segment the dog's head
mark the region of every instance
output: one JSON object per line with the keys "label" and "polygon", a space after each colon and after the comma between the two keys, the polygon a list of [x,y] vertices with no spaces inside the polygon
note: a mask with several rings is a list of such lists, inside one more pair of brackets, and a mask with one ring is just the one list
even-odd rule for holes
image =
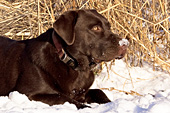
{"label": "dog's head", "polygon": [[[124,57],[128,44],[128,40],[120,38],[120,37],[112,32],[110,28],[110,24],[106,18],[105,18],[94,10],[77,10],[75,11],[68,11],[66,12],[57,19],[53,26],[55,31],[62,39],[66,44],[66,52],[68,52],[71,56],[77,60],[80,60],[86,62],[92,62],[99,63],[103,61],[109,61],[116,58],[119,59]],[[83,60],[87,59],[86,60],[86,61]]]}

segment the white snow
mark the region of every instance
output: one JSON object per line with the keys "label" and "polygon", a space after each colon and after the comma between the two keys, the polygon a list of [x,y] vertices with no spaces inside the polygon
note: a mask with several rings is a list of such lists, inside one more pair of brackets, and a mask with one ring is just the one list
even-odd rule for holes
{"label": "white snow", "polygon": [[128,46],[129,45],[129,41],[128,40],[123,38],[123,39],[119,41],[119,45],[121,46],[125,45]]}
{"label": "white snow", "polygon": [[[0,96],[0,113],[170,113],[170,76],[168,73],[156,71],[153,71],[151,66],[144,64],[144,67],[140,68],[141,67],[128,67],[126,63],[123,62],[123,60],[116,60],[114,65],[111,66],[111,69],[107,70],[106,66],[99,75],[96,76],[96,79],[92,87],[93,88],[99,88],[103,90],[111,100],[112,102],[100,105],[96,103],[89,104],[93,108],[88,108],[77,110],[76,106],[67,102],[63,105],[58,105],[50,106],[41,102],[31,101],[23,94],[21,94],[16,91],[10,93],[9,96]],[[110,63],[107,63],[108,68],[110,65]],[[126,94],[130,92],[132,94]],[[109,76],[107,72],[108,72],[109,70]]]}

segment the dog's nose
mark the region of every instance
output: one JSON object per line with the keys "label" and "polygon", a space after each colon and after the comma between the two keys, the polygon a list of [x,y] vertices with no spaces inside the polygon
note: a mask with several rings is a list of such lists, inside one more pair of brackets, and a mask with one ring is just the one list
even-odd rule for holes
{"label": "dog's nose", "polygon": [[126,49],[129,44],[129,41],[127,39],[123,39],[119,41],[119,45],[122,47],[126,47]]}
{"label": "dog's nose", "polygon": [[116,57],[116,59],[120,59],[124,57],[127,50],[128,44],[129,46],[129,41],[126,39],[121,39],[119,42],[119,46],[120,44],[119,48],[118,57]]}
{"label": "dog's nose", "polygon": [[126,53],[126,50],[129,44],[129,41],[127,39],[123,39],[119,41],[120,49],[120,51],[124,53],[125,51]]}

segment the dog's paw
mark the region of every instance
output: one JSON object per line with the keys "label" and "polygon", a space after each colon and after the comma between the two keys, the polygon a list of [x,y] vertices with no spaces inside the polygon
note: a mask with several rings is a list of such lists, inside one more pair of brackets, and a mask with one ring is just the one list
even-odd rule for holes
{"label": "dog's paw", "polygon": [[76,105],[78,109],[91,108],[90,106],[83,104],[78,104],[80,105]]}

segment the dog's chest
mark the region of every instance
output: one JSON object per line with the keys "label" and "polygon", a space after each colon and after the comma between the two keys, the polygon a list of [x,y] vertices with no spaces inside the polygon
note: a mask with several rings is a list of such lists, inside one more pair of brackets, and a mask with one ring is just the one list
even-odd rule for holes
{"label": "dog's chest", "polygon": [[72,95],[80,95],[84,93],[89,89],[92,84],[94,80],[94,74],[92,72],[88,71],[89,72],[78,72],[78,74],[73,78],[72,76],[72,79],[68,80],[66,84],[64,89],[67,89],[65,90],[70,92],[66,92]]}

